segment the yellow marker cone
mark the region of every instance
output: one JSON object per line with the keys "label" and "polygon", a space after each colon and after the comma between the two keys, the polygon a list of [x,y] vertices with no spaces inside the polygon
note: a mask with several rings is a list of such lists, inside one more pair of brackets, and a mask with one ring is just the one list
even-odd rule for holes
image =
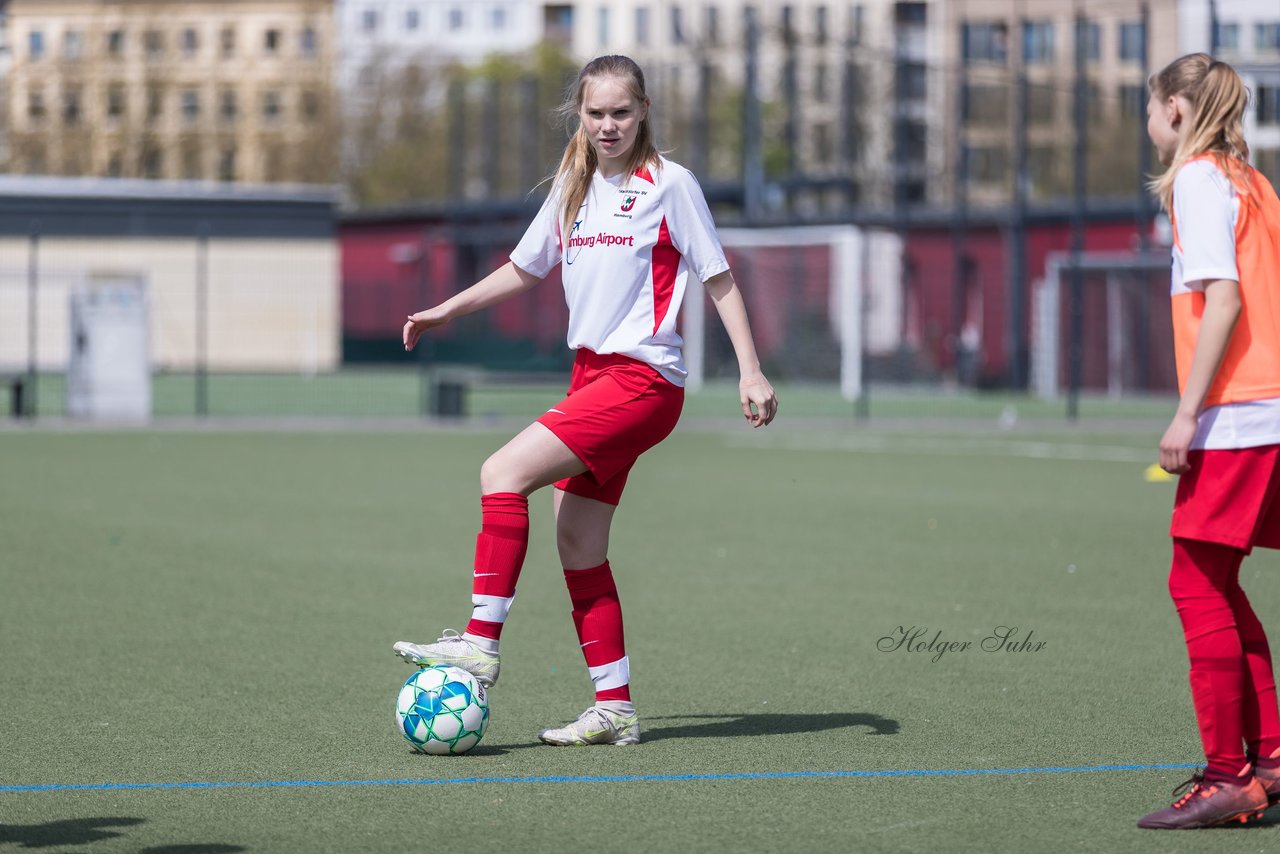
{"label": "yellow marker cone", "polygon": [[1145,469],[1144,479],[1148,482],[1165,482],[1174,480],[1175,476],[1165,471],[1157,464],[1152,464]]}

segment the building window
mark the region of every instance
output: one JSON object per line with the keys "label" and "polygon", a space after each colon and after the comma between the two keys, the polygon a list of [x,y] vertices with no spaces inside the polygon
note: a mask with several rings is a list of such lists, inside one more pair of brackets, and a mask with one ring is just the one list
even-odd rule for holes
{"label": "building window", "polygon": [[1217,50],[1236,51],[1240,50],[1240,27],[1238,23],[1220,23],[1216,26],[1215,37]]}
{"label": "building window", "polygon": [[796,38],[794,22],[794,7],[789,4],[782,6],[780,23],[782,34],[782,43],[789,48],[794,46]]}
{"label": "building window", "polygon": [[302,57],[309,58],[315,58],[318,54],[318,33],[314,28],[308,26],[301,31],[300,42],[300,51]]}
{"label": "building window", "polygon": [[220,51],[222,58],[226,59],[234,57],[236,46],[236,30],[232,27],[224,27],[220,33]]}
{"label": "building window", "polygon": [[814,100],[820,103],[824,103],[828,100],[830,95],[829,74],[828,65],[824,62],[820,62],[814,65],[813,74],[813,94]]}
{"label": "building window", "polygon": [[1008,55],[1008,32],[1006,23],[980,23],[978,24],[965,24],[962,31],[963,51],[965,63],[980,62],[1006,63]]}
{"label": "building window", "polygon": [[715,46],[719,44],[720,34],[719,9],[713,5],[706,6],[706,17],[705,43],[710,46]]}
{"label": "building window", "polygon": [[1255,23],[1255,45],[1258,50],[1265,51],[1275,51],[1280,50],[1280,22]]}
{"label": "building window", "polygon": [[200,149],[198,142],[191,140],[184,142],[181,150],[183,178],[189,180],[199,179],[202,175]]}
{"label": "building window", "polygon": [[162,32],[155,30],[147,30],[144,35],[144,41],[145,51],[148,59],[153,60],[157,60],[163,58],[164,54],[164,38]]}
{"label": "building window", "polygon": [[923,164],[926,158],[927,144],[927,126],[921,121],[911,120],[899,121],[895,128],[896,158],[898,162],[910,164]]}
{"label": "building window", "polygon": [[81,59],[83,55],[83,35],[80,31],[69,30],[64,33],[63,50],[63,59],[70,61],[76,61]]}
{"label": "building window", "polygon": [[118,150],[110,154],[106,168],[106,173],[108,177],[118,178],[123,176],[123,156]]}
{"label": "building window", "polygon": [[815,158],[821,163],[829,163],[833,156],[833,149],[831,127],[830,123],[815,123],[812,128],[812,134]]}
{"label": "building window", "polygon": [[671,36],[672,43],[676,45],[681,45],[685,44],[685,37],[683,23],[683,15],[682,8],[677,5],[673,5],[670,10]]}
{"label": "building window", "polygon": [[148,87],[147,92],[147,117],[149,121],[155,121],[162,117],[164,104],[164,91],[158,86],[153,85]]}
{"label": "building window", "polygon": [[1023,60],[1028,64],[1037,64],[1052,63],[1055,58],[1055,30],[1053,22],[1029,22],[1023,24]]}
{"label": "building window", "polygon": [[118,58],[122,57],[125,47],[125,34],[123,30],[113,30],[107,33],[107,52],[110,57],[114,58]]}
{"label": "building window", "polygon": [[1275,125],[1280,124],[1280,87],[1274,86],[1258,86],[1256,100],[1256,118],[1259,125]]}
{"label": "building window", "polygon": [[237,92],[233,89],[223,89],[220,94],[219,103],[219,113],[222,120],[227,123],[234,123],[238,115],[238,105]]}
{"label": "building window", "polygon": [[1057,92],[1052,86],[1032,84],[1028,86],[1027,123],[1034,125],[1042,125],[1052,123],[1054,120]]}
{"label": "building window", "polygon": [[1027,148],[1027,171],[1031,179],[1032,192],[1048,193],[1061,186],[1064,175],[1064,166],[1062,154],[1051,145],[1038,145]]}
{"label": "building window", "polygon": [[1119,90],[1120,96],[1120,106],[1122,115],[1129,119],[1144,117],[1149,94],[1146,86],[1130,84],[1121,86]]}
{"label": "building window", "polygon": [[236,180],[236,149],[233,145],[222,149],[219,155],[218,177],[220,181],[229,182]]}
{"label": "building window", "polygon": [[146,146],[141,155],[141,167],[140,171],[143,177],[151,179],[161,178],[163,171],[163,152],[155,146]]}
{"label": "building window", "polygon": [[185,121],[189,123],[193,123],[198,120],[200,113],[199,92],[195,89],[184,89],[181,94],[181,113]]}
{"label": "building window", "polygon": [[974,147],[969,150],[969,168],[972,181],[983,183],[1002,183],[1006,178],[1008,159],[1006,152],[1003,147]]}
{"label": "building window", "polygon": [[448,21],[448,25],[450,30],[455,32],[463,29],[465,25],[465,10],[461,7],[454,6],[449,10]]}
{"label": "building window", "polygon": [[193,58],[197,55],[199,47],[199,41],[198,32],[193,28],[187,28],[183,30],[181,40],[181,51],[183,56],[188,59]]}
{"label": "building window", "polygon": [[1120,32],[1119,56],[1122,61],[1131,62],[1139,62],[1143,59],[1145,37],[1144,26],[1139,22],[1134,23],[1121,23]]}
{"label": "building window", "polygon": [[1101,25],[1095,22],[1086,22],[1085,31],[1085,57],[1088,62],[1099,62],[1101,58]]}
{"label": "building window", "polygon": [[268,56],[274,56],[278,55],[281,41],[281,31],[277,29],[267,29],[264,33],[264,53]]}
{"label": "building window", "polygon": [[896,78],[896,98],[901,101],[916,101],[923,100],[927,93],[927,67],[921,63],[898,63]]}
{"label": "building window", "polygon": [[502,31],[506,29],[507,23],[507,9],[503,6],[495,6],[491,11],[491,28],[495,31]]}
{"label": "building window", "polygon": [[319,94],[311,90],[307,90],[302,93],[301,100],[301,110],[303,118],[309,122],[314,122],[320,117],[321,111],[321,103]]}
{"label": "building window", "polygon": [[597,9],[597,39],[598,45],[602,48],[608,47],[609,42],[609,15],[610,11],[608,7],[602,6]]}
{"label": "building window", "polygon": [[406,31],[417,31],[420,26],[420,11],[416,8],[411,8],[406,11],[404,25]]}
{"label": "building window", "polygon": [[848,14],[846,36],[846,40],[849,46],[856,46],[862,44],[864,19],[864,8],[862,4],[856,4],[850,7]]}
{"label": "building window", "polygon": [[118,120],[126,114],[126,92],[123,84],[113,84],[108,88],[107,95],[107,102],[106,113],[109,119]]}
{"label": "building window", "polygon": [[31,60],[38,60],[42,58],[44,54],[44,39],[42,31],[38,30],[31,30],[28,35],[28,53]]}
{"label": "building window", "polygon": [[65,90],[63,96],[63,118],[65,125],[71,127],[79,125],[82,113],[81,104],[81,90],[77,87],[70,87]]}
{"label": "building window", "polygon": [[269,124],[273,124],[279,121],[282,112],[281,97],[279,92],[274,90],[270,90],[263,93],[262,100],[262,116],[265,122]]}
{"label": "building window", "polygon": [[897,2],[895,6],[895,21],[896,25],[915,26],[924,26],[927,21],[927,4],[922,2]]}
{"label": "building window", "polygon": [[828,10],[825,5],[820,5],[816,7],[814,15],[814,43],[820,46],[828,44],[829,30]]}
{"label": "building window", "polygon": [[361,19],[361,28],[363,32],[368,33],[376,32],[378,25],[378,14],[376,10],[372,9],[365,9],[362,14]]}
{"label": "building window", "polygon": [[644,6],[639,6],[635,8],[635,40],[637,45],[643,47],[648,46],[650,37],[649,26],[649,9]]}
{"label": "building window", "polygon": [[968,124],[976,126],[1000,126],[1009,124],[1009,102],[1005,88],[994,85],[968,84],[965,89],[962,107],[963,120]]}
{"label": "building window", "polygon": [[32,122],[37,124],[43,122],[46,115],[46,109],[43,92],[38,90],[32,90],[28,92],[28,104],[27,113],[29,118]]}

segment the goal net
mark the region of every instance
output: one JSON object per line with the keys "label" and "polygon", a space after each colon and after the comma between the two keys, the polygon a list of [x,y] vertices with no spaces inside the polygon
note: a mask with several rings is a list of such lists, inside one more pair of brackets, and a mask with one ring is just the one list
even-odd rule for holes
{"label": "goal net", "polygon": [[[723,229],[719,231],[735,279],[747,305],[755,344],[765,373],[775,382],[804,382],[832,384],[846,400],[856,400],[862,391],[864,233],[853,226],[767,228],[763,229]],[[691,288],[684,301],[682,322],[689,391],[696,392],[707,382],[738,380],[735,352],[709,297]]]}
{"label": "goal net", "polygon": [[[1045,278],[1036,283],[1034,292],[1031,361],[1031,380],[1034,393],[1048,400],[1079,392],[1119,397],[1176,393],[1169,291],[1169,256],[1157,250],[1145,255],[1121,252],[1087,252],[1080,254],[1078,266],[1070,252],[1054,253],[1047,258]],[[1078,268],[1080,288],[1074,286]]]}

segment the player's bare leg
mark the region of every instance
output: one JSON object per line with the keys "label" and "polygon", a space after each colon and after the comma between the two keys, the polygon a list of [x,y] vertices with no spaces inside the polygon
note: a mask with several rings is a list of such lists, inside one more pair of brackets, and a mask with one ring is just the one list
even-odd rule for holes
{"label": "player's bare leg", "polygon": [[[472,620],[463,634],[447,629],[435,643],[423,644],[401,641],[393,645],[394,652],[407,662],[418,666],[453,665],[468,671],[487,687],[496,683],[500,667],[497,638],[513,598],[515,584],[523,558],[523,545],[491,537],[486,550],[505,549],[502,570],[502,595],[494,595],[491,579],[482,576],[500,574],[478,566],[475,572]],[[482,466],[480,479],[483,501],[499,497],[508,507],[486,509],[486,518],[493,514],[515,519],[523,512],[524,538],[527,543],[527,496],[541,487],[584,471],[584,464],[544,425],[535,422],[493,454]],[[481,560],[481,546],[478,542],[476,560]],[[483,530],[479,540],[484,541],[487,534]]]}

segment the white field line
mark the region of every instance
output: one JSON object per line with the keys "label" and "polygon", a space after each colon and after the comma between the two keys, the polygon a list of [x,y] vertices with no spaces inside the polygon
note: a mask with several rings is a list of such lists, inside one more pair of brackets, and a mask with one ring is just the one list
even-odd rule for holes
{"label": "white field line", "polygon": [[1127,446],[1060,443],[1041,440],[979,439],[968,437],[933,438],[851,435],[846,436],[793,434],[770,437],[726,437],[727,444],[732,447],[787,451],[802,451],[953,456],[1018,457],[1032,459],[1070,461],[1137,463],[1155,463],[1158,459],[1158,450],[1154,445],[1149,449]]}

